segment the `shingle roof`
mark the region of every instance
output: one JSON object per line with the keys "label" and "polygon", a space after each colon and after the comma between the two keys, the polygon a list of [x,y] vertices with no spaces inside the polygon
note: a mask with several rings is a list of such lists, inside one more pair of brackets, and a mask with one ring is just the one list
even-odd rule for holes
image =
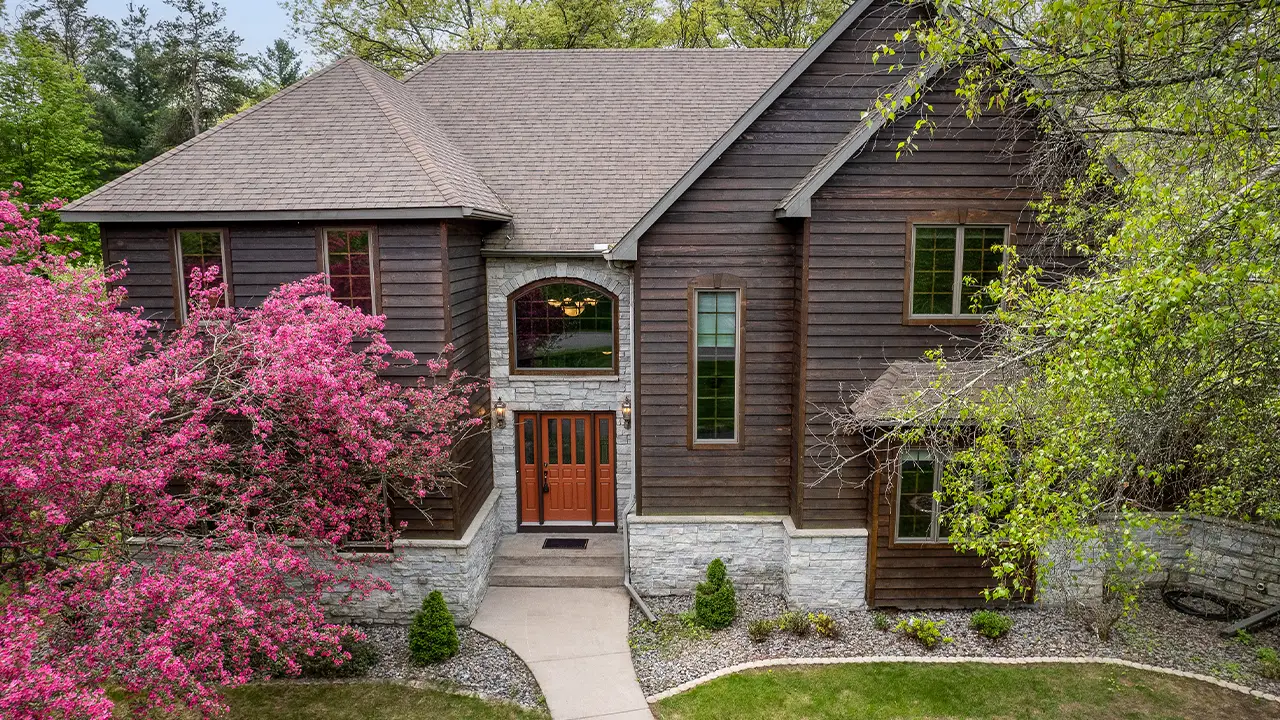
{"label": "shingle roof", "polygon": [[951,361],[940,366],[937,362],[914,361],[895,361],[854,400],[849,409],[856,422],[871,425],[902,422],[923,414],[930,421],[940,417],[953,419],[964,404],[978,401],[984,393],[1001,386],[1010,386],[1023,378],[1026,372],[1020,367],[1001,363],[993,359],[968,361]]}
{"label": "shingle roof", "polygon": [[487,248],[514,251],[591,251],[596,244],[617,242],[801,54],[801,50],[656,50],[621,50],[459,52],[442,55],[407,79],[406,86],[475,164],[480,173],[514,211],[515,219],[489,236]]}
{"label": "shingle roof", "polygon": [[483,181],[461,151],[404,90],[403,84],[354,58],[345,58],[74,202],[62,210],[66,219],[87,220],[105,218],[162,219],[168,214],[197,218],[234,220],[268,213],[280,218],[292,213],[323,212],[328,217],[343,217],[342,213],[402,213],[392,217],[477,214],[507,218],[511,211]]}

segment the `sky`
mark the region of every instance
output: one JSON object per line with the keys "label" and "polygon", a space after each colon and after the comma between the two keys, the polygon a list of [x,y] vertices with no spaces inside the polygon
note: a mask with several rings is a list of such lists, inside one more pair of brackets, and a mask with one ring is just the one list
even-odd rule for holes
{"label": "sky", "polygon": [[[285,38],[309,60],[311,56],[305,42],[290,35],[291,22],[288,13],[274,0],[217,0],[226,11],[225,24],[243,39],[242,51],[249,54],[258,54],[279,37]],[[87,9],[92,14],[103,16],[117,21],[125,17],[130,0],[88,0]],[[150,22],[173,17],[174,11],[160,0],[132,0],[135,5],[147,7]],[[11,0],[10,5],[20,4]]]}

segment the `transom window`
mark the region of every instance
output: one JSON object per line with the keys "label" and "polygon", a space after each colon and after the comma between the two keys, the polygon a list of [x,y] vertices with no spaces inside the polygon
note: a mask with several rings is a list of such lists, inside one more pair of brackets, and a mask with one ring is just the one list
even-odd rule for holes
{"label": "transom window", "polygon": [[739,349],[739,292],[735,290],[697,290],[695,294],[696,313],[695,328],[696,343],[695,352],[696,377],[694,383],[693,421],[695,442],[716,443],[735,442],[737,438],[738,381],[740,374]]}
{"label": "transom window", "polygon": [[565,371],[610,372],[616,369],[615,302],[612,296],[586,283],[567,281],[554,281],[535,285],[516,294],[512,301],[514,348],[513,369],[528,371]]}
{"label": "transom window", "polygon": [[178,230],[176,234],[176,246],[175,259],[180,280],[178,284],[179,293],[178,302],[179,318],[185,323],[190,296],[192,271],[196,269],[203,271],[215,266],[219,268],[219,279],[225,286],[223,297],[218,300],[221,305],[230,291],[225,250],[224,235],[221,230]]}
{"label": "transom window", "polygon": [[374,288],[374,272],[376,260],[373,253],[372,231],[367,228],[351,229],[325,229],[324,234],[324,271],[328,276],[334,300],[372,315],[377,311]]}
{"label": "transom window", "polygon": [[959,225],[914,225],[913,229],[911,287],[910,298],[912,315],[930,317],[976,317],[991,311],[996,307],[985,287],[1000,277],[1004,254],[1000,248],[1006,243],[1007,226]]}
{"label": "transom window", "polygon": [[942,492],[941,481],[944,462],[928,450],[918,449],[904,449],[899,454],[898,490],[897,495],[895,537],[898,542],[946,542],[949,534],[942,517],[944,509],[936,499],[935,492]]}

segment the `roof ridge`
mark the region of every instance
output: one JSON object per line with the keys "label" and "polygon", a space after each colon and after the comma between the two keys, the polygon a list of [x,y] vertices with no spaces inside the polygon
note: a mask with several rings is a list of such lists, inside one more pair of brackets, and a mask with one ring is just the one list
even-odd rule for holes
{"label": "roof ridge", "polygon": [[122,183],[145,170],[164,163],[179,152],[240,121],[247,116],[310,83],[317,78],[352,60],[359,60],[353,55],[348,55],[306,76],[297,82],[278,91],[272,95],[161,154],[149,160],[118,177],[63,206],[62,210],[74,210],[74,205],[92,199]]}
{"label": "roof ridge", "polygon": [[[376,70],[362,61],[356,65],[359,78],[395,131],[426,175],[437,187],[449,202],[461,205],[463,198],[462,194],[436,165],[430,153],[399,112],[369,72]],[[399,81],[387,76],[393,82],[399,83]]]}
{"label": "roof ridge", "polygon": [[405,85],[414,77],[434,64],[448,53],[446,52],[438,52],[437,54],[425,62],[412,69],[403,77],[398,81]]}

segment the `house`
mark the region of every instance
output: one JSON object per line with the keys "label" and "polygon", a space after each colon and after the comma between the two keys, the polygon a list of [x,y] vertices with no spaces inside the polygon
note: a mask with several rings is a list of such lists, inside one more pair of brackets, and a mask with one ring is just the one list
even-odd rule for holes
{"label": "house", "polygon": [[844,482],[821,474],[821,408],[874,383],[894,361],[911,361],[938,346],[953,347],[982,332],[964,276],[992,279],[1002,261],[991,245],[1035,243],[1038,233],[1026,204],[1036,194],[1020,180],[1032,140],[1010,135],[1001,116],[966,121],[943,80],[925,98],[939,127],[913,154],[895,155],[914,119],[869,123],[862,114],[899,79],[872,55],[923,10],[884,0],[859,0],[808,50],[611,50],[444,53],[400,82],[354,58],[345,58],[64,208],[65,220],[100,222],[106,263],[129,262],[128,297],[164,323],[181,323],[185,275],[193,266],[220,265],[236,305],[253,305],[278,283],[328,271],[338,300],[384,316],[391,343],[427,356],[453,343],[455,365],[491,379],[492,430],[458,451],[467,465],[459,484],[433,498],[429,520],[397,507],[410,527],[386,573],[399,591],[366,610],[376,618],[399,618],[430,588],[440,588],[465,618],[482,597],[500,539],[541,530],[626,533],[629,582],[643,594],[686,593],[714,557],[724,557],[739,588],[779,592],[806,607],[970,605],[990,578],[978,558],[957,554],[941,535],[932,493],[940,471],[935,459],[908,448],[874,455],[852,471],[870,482]]}

